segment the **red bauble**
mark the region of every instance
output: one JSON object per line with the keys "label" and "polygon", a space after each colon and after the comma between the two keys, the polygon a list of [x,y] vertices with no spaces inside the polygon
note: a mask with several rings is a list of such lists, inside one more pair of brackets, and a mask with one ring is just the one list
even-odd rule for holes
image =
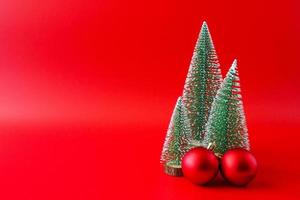
{"label": "red bauble", "polygon": [[221,172],[224,178],[231,183],[238,186],[242,186],[246,185],[251,182],[254,178],[257,172],[257,163],[255,157],[248,151],[247,150],[238,148],[239,149],[233,149],[226,152],[223,156],[221,160]]}
{"label": "red bauble", "polygon": [[206,184],[210,182],[215,178],[218,173],[218,167],[219,163],[217,158],[212,151],[201,147],[197,147],[192,149],[184,155],[183,159],[182,160],[182,170],[185,177],[193,183],[198,184]]}

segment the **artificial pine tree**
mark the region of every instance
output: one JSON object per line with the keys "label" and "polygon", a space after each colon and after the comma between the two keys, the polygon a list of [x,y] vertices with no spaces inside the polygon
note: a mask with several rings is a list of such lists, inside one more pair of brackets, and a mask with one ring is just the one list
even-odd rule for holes
{"label": "artificial pine tree", "polygon": [[235,59],[223,82],[220,89],[219,89],[212,105],[211,112],[208,121],[206,125],[206,134],[203,143],[204,147],[211,143],[215,144],[214,152],[218,155],[223,155],[227,150],[235,148],[243,148],[249,150],[249,146],[248,133],[243,106],[237,65],[237,61]]}
{"label": "artificial pine tree", "polygon": [[165,167],[165,172],[170,175],[177,176],[182,176],[181,165],[181,160],[183,156],[189,149],[189,143],[191,136],[191,131],[188,118],[187,117],[187,113],[182,101],[181,97],[179,97],[175,106],[171,119],[168,129],[163,148],[161,156],[161,163],[163,163]]}
{"label": "artificial pine tree", "polygon": [[198,146],[202,143],[205,133],[205,125],[208,119],[212,103],[217,91],[219,88],[222,81],[222,77],[218,59],[207,24],[204,22],[201,29],[194,51],[192,59],[190,65],[187,77],[185,82],[183,94],[183,102],[187,110],[189,119],[191,124],[192,134],[192,146]]}

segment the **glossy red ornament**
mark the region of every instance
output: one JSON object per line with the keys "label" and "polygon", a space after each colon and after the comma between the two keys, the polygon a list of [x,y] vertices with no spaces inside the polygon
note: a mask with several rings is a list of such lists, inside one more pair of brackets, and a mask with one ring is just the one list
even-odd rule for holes
{"label": "glossy red ornament", "polygon": [[233,184],[238,186],[242,186],[246,185],[252,181],[256,175],[257,171],[257,163],[255,157],[248,151],[247,150],[238,148],[239,149],[233,149],[226,152],[223,156],[221,160],[221,172],[224,178],[229,182]]}
{"label": "glossy red ornament", "polygon": [[190,150],[190,151],[185,154],[182,160],[182,170],[185,177],[193,183],[198,184],[206,184],[210,182],[215,178],[218,173],[218,168],[219,162],[217,158],[212,151],[201,147],[197,147]]}

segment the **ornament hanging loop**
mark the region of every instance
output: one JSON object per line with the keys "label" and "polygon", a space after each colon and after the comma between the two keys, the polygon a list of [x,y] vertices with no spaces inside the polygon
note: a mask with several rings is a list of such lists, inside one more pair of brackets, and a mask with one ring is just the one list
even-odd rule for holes
{"label": "ornament hanging loop", "polygon": [[212,144],[212,142],[208,144],[207,149],[213,151],[216,147],[216,145],[214,141]]}
{"label": "ornament hanging loop", "polygon": [[[214,150],[216,147],[216,143],[214,142],[212,142],[208,144],[207,149],[213,151],[214,151]],[[222,158],[223,155],[220,153],[214,153],[216,157],[221,158]]]}

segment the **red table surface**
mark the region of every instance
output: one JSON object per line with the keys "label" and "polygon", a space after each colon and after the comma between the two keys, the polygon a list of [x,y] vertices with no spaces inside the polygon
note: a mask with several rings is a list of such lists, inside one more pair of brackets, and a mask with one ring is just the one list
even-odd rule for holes
{"label": "red table surface", "polygon": [[[300,90],[299,74],[300,24],[300,4],[297,0],[275,1],[254,0],[250,1],[184,1],[90,0],[43,0],[12,0],[0,2],[0,199],[170,199],[300,199],[300,158],[299,154]],[[228,185],[219,177],[211,186],[201,187],[193,185],[183,178],[176,178],[165,175],[159,162],[160,154],[169,120],[177,97],[181,94],[195,42],[204,19],[208,23],[221,64],[222,74],[225,75],[234,58],[238,59],[243,97],[250,137],[251,149],[258,161],[259,167],[256,179],[246,188],[238,188]]]}

